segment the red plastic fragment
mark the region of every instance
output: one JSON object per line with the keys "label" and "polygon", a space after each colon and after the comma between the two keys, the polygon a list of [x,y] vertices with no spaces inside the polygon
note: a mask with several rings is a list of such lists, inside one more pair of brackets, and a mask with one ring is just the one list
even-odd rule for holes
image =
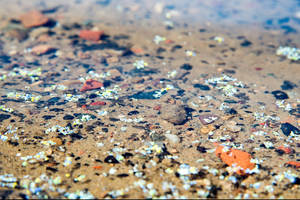
{"label": "red plastic fragment", "polygon": [[284,163],[289,166],[295,167],[296,168],[300,168],[300,162],[293,161],[289,161],[289,162]]}
{"label": "red plastic fragment", "polygon": [[288,147],[281,146],[276,149],[281,150],[285,153],[288,154],[290,154],[294,152],[294,150],[292,148]]}
{"label": "red plastic fragment", "polygon": [[100,82],[92,79],[88,79],[88,81],[87,79],[83,86],[80,90],[82,92],[89,90],[97,89],[102,87],[104,86],[103,83]]}
{"label": "red plastic fragment", "polygon": [[81,30],[79,34],[79,37],[86,40],[96,41],[100,40],[101,36],[103,35],[104,31],[99,31],[85,30]]}
{"label": "red plastic fragment", "polygon": [[95,101],[97,102],[93,102],[89,105],[92,106],[97,106],[102,105],[106,105],[106,102],[102,101]]}

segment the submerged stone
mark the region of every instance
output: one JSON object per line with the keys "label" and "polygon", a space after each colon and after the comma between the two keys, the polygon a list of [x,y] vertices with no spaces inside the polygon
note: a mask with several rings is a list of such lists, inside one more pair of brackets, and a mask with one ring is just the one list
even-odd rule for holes
{"label": "submerged stone", "polygon": [[288,96],[285,92],[278,90],[274,90],[276,91],[272,91],[272,93],[276,99],[281,100],[288,99],[289,97]]}
{"label": "submerged stone", "polygon": [[284,123],[282,124],[281,125],[281,129],[284,135],[289,136],[291,133],[292,132],[295,134],[299,135],[300,134],[300,130],[294,126],[289,123]]}

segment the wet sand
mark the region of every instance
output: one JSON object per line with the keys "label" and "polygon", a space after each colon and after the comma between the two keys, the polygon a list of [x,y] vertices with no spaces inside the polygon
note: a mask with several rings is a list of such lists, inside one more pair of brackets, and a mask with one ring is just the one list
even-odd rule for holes
{"label": "wet sand", "polygon": [[[134,5],[128,4],[130,12],[121,9],[120,13],[107,18],[95,8],[84,17],[79,12],[92,5],[83,2],[70,7],[66,6],[46,12],[44,8],[53,8],[52,4],[44,6],[36,1],[34,5],[51,19],[51,23],[25,28],[18,17],[34,8],[29,4],[13,9],[14,5],[8,4],[1,17],[0,74],[1,166],[0,170],[1,196],[5,198],[206,198],[299,198],[299,133],[300,97],[299,62],[275,54],[280,46],[299,47],[299,34],[288,33],[282,28],[264,28],[259,24],[233,26],[217,25],[208,22],[185,24],[175,20],[175,26],[163,25],[163,20],[138,20],[142,15]],[[218,145],[247,152],[255,166],[240,173],[224,159],[215,152]],[[99,39],[90,40],[79,34],[83,30],[104,31]],[[115,10],[114,5],[105,5],[105,1],[99,1],[106,12]],[[117,18],[123,14],[127,19]]]}

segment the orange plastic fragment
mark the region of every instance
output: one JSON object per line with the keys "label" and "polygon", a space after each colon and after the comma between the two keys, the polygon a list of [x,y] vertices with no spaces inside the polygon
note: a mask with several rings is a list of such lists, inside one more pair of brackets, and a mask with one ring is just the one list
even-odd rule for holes
{"label": "orange plastic fragment", "polygon": [[104,86],[103,83],[97,81],[92,79],[88,79],[88,81],[87,79],[83,86],[80,90],[82,92],[89,90],[97,89],[102,87]]}
{"label": "orange plastic fragment", "polygon": [[93,165],[93,169],[99,170],[102,169],[102,166],[98,165],[94,166]]}
{"label": "orange plastic fragment", "polygon": [[101,36],[103,35],[104,31],[99,31],[85,30],[81,30],[79,34],[79,37],[86,40],[96,41],[100,40]]}
{"label": "orange plastic fragment", "polygon": [[293,161],[290,161],[285,163],[286,165],[290,165],[296,168],[300,168],[300,162]]}
{"label": "orange plastic fragment", "polygon": [[217,148],[215,152],[218,157],[224,162],[228,165],[230,166],[234,165],[240,168],[237,170],[237,174],[241,175],[245,175],[247,169],[251,170],[255,168],[255,163],[252,163],[251,160],[251,155],[248,153],[240,150],[234,149],[232,149],[232,148],[225,151],[223,146],[218,144],[214,144],[217,145]]}

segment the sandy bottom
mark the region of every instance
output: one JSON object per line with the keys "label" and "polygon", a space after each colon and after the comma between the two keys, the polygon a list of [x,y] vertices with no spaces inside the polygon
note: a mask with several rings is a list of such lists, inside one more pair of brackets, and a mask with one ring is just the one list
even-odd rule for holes
{"label": "sandy bottom", "polygon": [[[14,21],[19,15],[5,15],[1,21],[0,62],[0,140],[0,195],[5,198],[202,198],[300,198],[299,158],[300,76],[299,62],[275,54],[279,46],[297,46],[299,34],[285,34],[278,30],[249,29],[241,27],[222,28],[211,25],[165,27],[161,25],[154,25],[149,29],[145,25],[128,24],[120,26],[113,23],[95,22],[88,23],[84,20],[57,18],[51,13],[46,15],[58,21],[60,25],[22,29],[19,21]],[[256,167],[250,173],[240,174],[215,155],[216,143],[249,153]],[[104,34],[99,41],[84,40],[77,35],[84,29],[102,30]],[[85,82],[90,79],[103,83],[103,87],[86,91],[82,89]],[[52,48],[45,53],[37,53],[33,48],[42,44]],[[217,116],[209,125],[199,119],[209,115]]]}

